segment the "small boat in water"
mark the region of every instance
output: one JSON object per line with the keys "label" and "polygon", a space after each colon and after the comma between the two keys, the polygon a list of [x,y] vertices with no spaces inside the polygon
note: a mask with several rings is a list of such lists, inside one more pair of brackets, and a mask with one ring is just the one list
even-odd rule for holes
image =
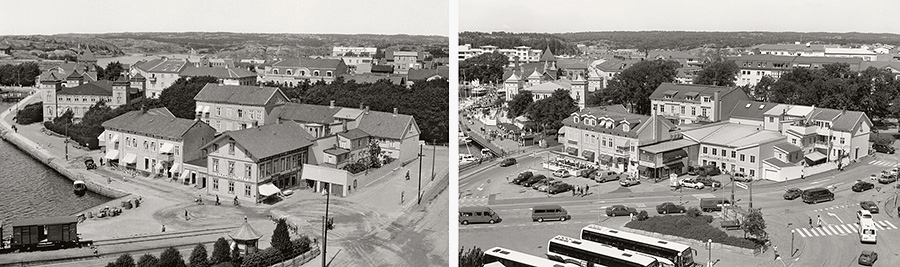
{"label": "small boat in water", "polygon": [[74,191],[75,194],[84,194],[87,190],[87,188],[85,182],[83,181],[78,180],[73,183]]}

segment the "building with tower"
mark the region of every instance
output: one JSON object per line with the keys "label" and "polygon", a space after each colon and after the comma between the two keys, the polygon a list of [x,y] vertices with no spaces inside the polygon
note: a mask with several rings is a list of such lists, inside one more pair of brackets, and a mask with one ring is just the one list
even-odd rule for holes
{"label": "building with tower", "polygon": [[68,111],[73,111],[73,120],[78,123],[86,112],[99,101],[104,101],[108,107],[114,108],[123,105],[136,98],[140,97],[143,92],[144,82],[140,79],[121,77],[115,81],[86,81],[86,74],[79,74],[76,70],[63,80],[58,77],[56,73],[51,73],[41,81],[40,89],[43,100],[44,121],[50,121]]}

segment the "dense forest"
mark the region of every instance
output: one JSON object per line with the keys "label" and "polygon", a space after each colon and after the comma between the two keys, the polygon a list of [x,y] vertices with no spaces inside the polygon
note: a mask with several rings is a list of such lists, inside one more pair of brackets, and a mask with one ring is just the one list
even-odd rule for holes
{"label": "dense forest", "polygon": [[459,45],[470,44],[474,47],[489,45],[497,46],[501,48],[511,48],[524,45],[537,49],[546,49],[549,47],[555,55],[573,55],[578,53],[575,45],[567,40],[553,34],[535,33],[519,33],[497,32],[488,33],[478,32],[463,32],[459,34]]}

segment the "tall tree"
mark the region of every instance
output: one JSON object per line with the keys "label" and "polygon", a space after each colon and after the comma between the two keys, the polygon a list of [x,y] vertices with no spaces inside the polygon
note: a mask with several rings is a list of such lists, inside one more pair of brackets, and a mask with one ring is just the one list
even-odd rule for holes
{"label": "tall tree", "polygon": [[744,219],[742,223],[741,227],[745,234],[749,234],[755,237],[760,238],[766,238],[767,234],[765,230],[766,228],[766,223],[761,213],[760,209],[751,209],[748,215]]}
{"label": "tall tree", "polygon": [[[126,71],[124,67],[120,62],[116,61],[116,62],[109,62],[104,70],[104,74],[102,78],[98,77],[98,79],[104,79],[113,81],[117,79],[122,76],[125,71]],[[100,76],[99,72],[98,76]]]}
{"label": "tall tree", "polygon": [[531,91],[521,91],[516,95],[512,99],[508,104],[508,109],[507,118],[515,118],[519,116],[524,115],[528,107],[534,102],[533,95]]}
{"label": "tall tree", "polygon": [[216,78],[208,76],[194,77],[190,78],[186,77],[179,78],[175,83],[163,90],[159,98],[160,102],[166,106],[172,114],[179,118],[194,119],[196,103],[194,98],[202,89],[207,83],[218,83]]}
{"label": "tall tree", "polygon": [[749,95],[751,95],[755,100],[760,101],[770,101],[772,93],[771,89],[774,83],[775,83],[775,79],[768,75],[762,77],[759,82],[754,85],[752,90]]}
{"label": "tall tree", "polygon": [[609,82],[609,87],[605,90],[598,90],[594,98],[598,103],[591,103],[595,105],[621,104],[630,108],[632,113],[645,114],[650,114],[650,102],[649,98],[653,91],[661,84],[665,82],[673,82],[677,73],[676,70],[679,66],[679,62],[673,61],[653,60],[639,62],[626,69],[616,76]]}
{"label": "tall tree", "polygon": [[562,127],[562,121],[579,109],[574,100],[569,94],[569,90],[563,89],[557,89],[550,97],[539,100],[530,105],[526,111],[526,116],[533,122],[543,127],[547,131],[555,131]]}
{"label": "tall tree", "polygon": [[283,217],[277,220],[275,229],[274,229],[271,241],[271,245],[282,253],[288,253],[291,248],[291,243],[286,221]]}
{"label": "tall tree", "polygon": [[117,258],[117,259],[113,264],[117,267],[134,267],[136,266],[135,262],[133,258],[130,254],[126,253]]}
{"label": "tall tree", "polygon": [[207,251],[205,247],[202,243],[198,243],[194,248],[189,259],[189,267],[207,267],[211,265],[208,259]]}
{"label": "tall tree", "polygon": [[229,245],[226,239],[221,236],[214,244],[214,246],[210,261],[211,264],[217,264],[223,262],[231,262],[230,256]]}
{"label": "tall tree", "polygon": [[173,247],[169,247],[162,252],[160,256],[158,266],[181,267],[187,267],[182,256],[178,250]]}
{"label": "tall tree", "polygon": [[738,74],[740,70],[736,63],[733,61],[718,61],[706,65],[698,74],[694,81],[694,84],[698,84],[722,86],[735,86],[735,78]]}
{"label": "tall tree", "polygon": [[499,53],[485,53],[465,60],[459,64],[461,79],[465,81],[472,81],[477,80],[483,83],[493,82],[496,83],[503,83],[501,81],[504,71],[503,67],[509,64],[509,58]]}
{"label": "tall tree", "polygon": [[145,254],[139,258],[137,263],[136,266],[139,267],[155,267],[159,266],[159,259],[154,256],[155,255],[149,254]]}
{"label": "tall tree", "polygon": [[473,247],[467,250],[463,249],[459,249],[459,267],[481,267],[484,265],[483,260],[484,253],[479,247]]}

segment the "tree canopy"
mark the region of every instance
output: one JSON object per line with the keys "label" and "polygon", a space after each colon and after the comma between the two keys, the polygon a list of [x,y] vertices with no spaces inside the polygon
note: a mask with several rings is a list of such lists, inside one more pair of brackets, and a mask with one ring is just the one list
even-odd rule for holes
{"label": "tree canopy", "polygon": [[178,250],[173,247],[169,247],[162,252],[159,259],[158,266],[182,267],[187,267],[182,256]]}
{"label": "tree canopy", "polygon": [[120,62],[116,61],[117,62],[111,62],[107,64],[106,69],[96,65],[98,80],[108,80],[113,81],[121,77],[126,70]]}
{"label": "tree canopy", "polygon": [[698,74],[694,81],[694,84],[712,85],[719,86],[734,86],[735,82],[734,80],[740,69],[734,61],[718,61],[706,65]]}
{"label": "tree canopy", "polygon": [[742,223],[741,228],[745,233],[745,234],[749,234],[758,238],[764,238],[768,236],[765,230],[766,226],[766,222],[763,218],[761,211],[758,209],[751,209],[748,214],[744,219]]}
{"label": "tree canopy", "polygon": [[200,77],[182,77],[170,86],[162,91],[159,98],[160,102],[167,107],[172,114],[179,118],[194,119],[196,103],[194,98],[202,89],[207,83],[218,83],[216,78],[208,76]]}
{"label": "tree canopy", "polygon": [[37,64],[33,62],[28,62],[15,65],[9,64],[0,65],[0,85],[7,86],[11,86],[18,85],[26,87],[29,86],[34,86],[36,83],[35,78],[41,74],[41,70]]}
{"label": "tree canopy", "polygon": [[463,249],[459,249],[459,258],[458,267],[481,267],[484,265],[483,260],[484,253],[479,247],[473,247],[467,250]]}
{"label": "tree canopy", "polygon": [[211,266],[210,261],[209,263],[207,251],[205,247],[202,243],[198,243],[194,248],[189,259],[189,267],[206,267]]}
{"label": "tree canopy", "polygon": [[460,78],[465,81],[472,81],[477,80],[483,83],[493,82],[496,83],[502,83],[504,68],[509,62],[508,57],[499,53],[485,53],[462,61],[459,66],[460,72]]}
{"label": "tree canopy", "polygon": [[554,132],[562,127],[562,121],[579,109],[573,98],[569,95],[569,91],[564,89],[557,89],[550,97],[539,100],[535,102],[526,109],[526,116],[533,122],[544,127],[545,130]]}
{"label": "tree canopy", "polygon": [[513,98],[508,104],[508,109],[507,118],[515,118],[519,116],[524,115],[528,107],[534,102],[533,95],[531,91],[522,91],[513,97]]}
{"label": "tree canopy", "polygon": [[276,226],[273,232],[271,242],[271,246],[286,254],[290,252],[291,248],[291,242],[289,233],[287,227],[286,221],[283,217],[276,220]]}
{"label": "tree canopy", "polygon": [[229,262],[231,261],[228,241],[224,237],[220,237],[214,244],[213,251],[210,260],[210,264],[217,264],[221,262]]}
{"label": "tree canopy", "polygon": [[632,113],[650,115],[650,96],[655,89],[661,84],[665,82],[673,82],[676,75],[676,70],[679,66],[679,62],[673,61],[653,60],[651,61],[641,61],[626,69],[612,79],[609,83],[608,88],[596,91],[592,97],[588,98],[590,106],[621,104],[630,108]]}

